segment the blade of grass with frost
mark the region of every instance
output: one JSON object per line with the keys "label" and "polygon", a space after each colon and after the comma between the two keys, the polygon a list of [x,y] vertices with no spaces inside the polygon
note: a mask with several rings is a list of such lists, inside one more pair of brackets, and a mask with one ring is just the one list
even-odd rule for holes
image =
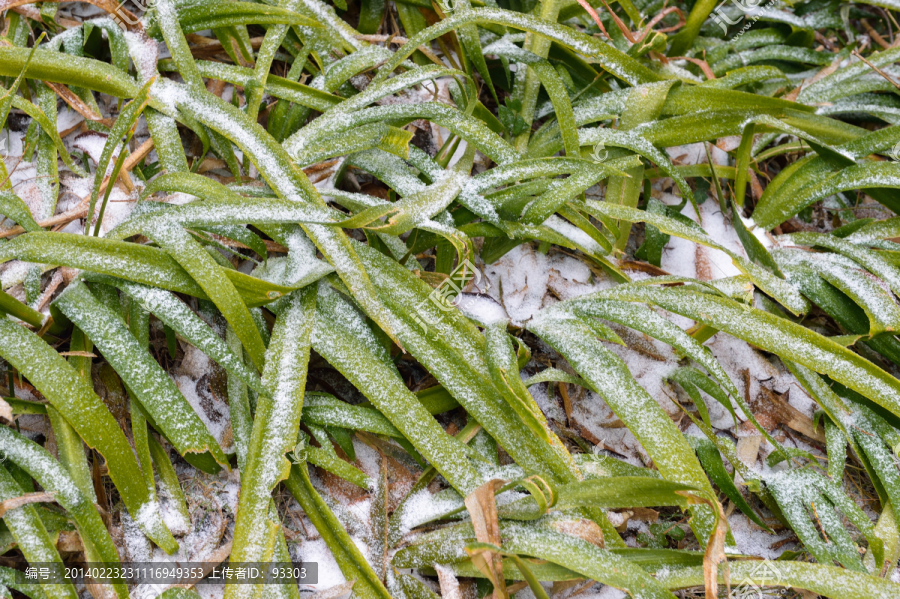
{"label": "blade of grass with frost", "polygon": [[[669,480],[694,487],[709,495],[715,496],[704,472],[682,434],[654,400],[634,379],[621,359],[601,344],[587,325],[577,320],[558,320],[546,317],[533,319],[528,328],[565,357],[580,376],[590,383],[593,390],[602,396],[610,407],[635,436],[653,460],[662,475]],[[714,514],[708,507],[694,508],[693,528],[700,543],[704,545],[714,528]]]}
{"label": "blade of grass with frost", "polygon": [[[244,88],[250,93],[247,98],[248,106],[248,116],[250,120],[256,121],[259,113],[259,106],[265,92],[265,85],[276,54],[283,42],[288,29],[287,25],[279,24],[268,28],[258,53],[254,70],[255,74],[254,84]],[[295,13],[299,0],[281,0],[278,7]]]}
{"label": "blade of grass with frost", "polygon": [[342,525],[313,486],[309,478],[306,464],[292,466],[290,477],[285,482],[285,486],[298,502],[327,545],[345,578],[357,581],[354,587],[354,594],[364,599],[390,599],[391,595],[384,586],[380,579]]}
{"label": "blade of grass with frost", "polygon": [[90,386],[70,365],[39,337],[8,320],[0,319],[0,354],[34,385],[69,422],[89,446],[97,450],[107,461],[110,476],[130,513],[141,528],[156,544],[169,553],[176,551],[178,546],[156,512],[156,506],[150,502],[144,485],[142,472],[123,433],[103,403]]}
{"label": "blade of grass with frost", "polygon": [[[185,12],[184,7],[177,15],[173,3],[169,0],[162,0],[156,3],[153,14],[168,48],[177,66],[179,72],[190,87],[201,93],[205,91],[205,86],[197,68],[179,22],[179,16],[183,16]],[[230,143],[224,136],[215,131],[207,131],[189,115],[184,115],[184,119],[191,130],[198,134],[204,143],[200,159],[206,153],[211,146],[220,157],[225,161],[235,178],[240,178],[240,166],[237,161]],[[205,9],[210,7],[204,6],[204,13],[209,14]],[[230,48],[231,44],[225,43]]]}
{"label": "blade of grass with frost", "polygon": [[[268,258],[268,251],[264,241],[260,236],[241,225],[209,225],[205,226],[195,226],[192,232],[202,239],[203,242],[212,245],[220,244],[218,240],[202,234],[203,232],[212,234],[233,241],[243,244],[253,251],[265,262]],[[228,250],[233,251],[230,247]]]}
{"label": "blade of grass with frost", "polygon": [[[370,173],[403,196],[416,194],[427,187],[421,180],[410,172],[408,164],[412,165],[434,183],[445,176],[445,170],[426,154],[414,146],[410,146],[409,160],[403,161],[398,158],[381,152],[371,151],[357,153],[348,157],[349,163]],[[497,222],[498,215],[491,205],[467,187],[472,179],[468,179],[456,201],[489,222]],[[368,207],[380,205],[388,206],[388,202],[361,194],[350,195],[346,192],[331,190],[327,192],[340,203],[353,210],[363,210]]]}
{"label": "blade of grass with frost", "polygon": [[[813,186],[823,184],[827,177],[833,177],[843,163],[835,166],[824,157],[812,155],[791,164],[775,177],[764,192],[753,214],[754,220],[763,228],[770,229],[802,209],[796,199],[802,199],[800,192]],[[842,153],[858,160],[876,152],[884,152],[892,148],[900,139],[900,127],[890,127],[857,135],[840,147]],[[877,200],[889,206],[896,206],[898,202],[892,189],[870,189],[869,194]]]}
{"label": "blade of grass with frost", "polygon": [[553,435],[548,426],[545,417],[521,380],[515,353],[506,331],[507,323],[502,321],[485,328],[486,350],[486,360],[493,383],[509,406],[513,409],[525,425],[542,440],[548,443],[554,443],[551,439]]}
{"label": "blade of grass with frost", "polygon": [[[363,211],[338,224],[343,228],[352,229],[362,227],[391,235],[400,235],[430,219],[445,209],[456,199],[471,171],[475,150],[474,146],[469,146],[464,155],[445,175],[441,180],[413,194],[406,196],[400,201],[374,207]],[[385,216],[389,218],[384,222],[372,223]]]}
{"label": "blade of grass with frost", "polygon": [[219,182],[191,172],[175,172],[161,174],[146,185],[141,195],[142,200],[154,193],[161,192],[180,192],[193,195],[200,199],[211,200],[224,200],[241,201],[247,199]]}
{"label": "blade of grass with frost", "polygon": [[824,146],[829,143],[833,150],[839,145],[844,144],[861,136],[864,130],[850,126],[836,120],[800,111],[765,107],[739,110],[725,109],[714,106],[710,111],[680,115],[647,123],[640,128],[640,134],[655,146],[668,147],[710,140],[739,131],[749,120],[761,126],[770,127],[778,131],[792,131],[800,132],[803,138],[811,138]]}
{"label": "blade of grass with frost", "polygon": [[[0,246],[0,262],[16,259],[41,264],[56,264],[116,277],[204,299],[209,299],[203,290],[174,259],[159,248],[110,239],[64,233],[37,232],[21,235]],[[264,305],[292,291],[292,289],[257,279],[234,270],[224,269],[224,274],[235,286],[248,306]]]}
{"label": "blade of grass with frost", "polygon": [[[611,551],[603,549],[581,538],[560,532],[554,526],[565,521],[552,519],[539,524],[501,521],[500,526],[504,551],[548,561],[578,573],[582,578],[591,579],[625,591],[632,597],[644,599],[672,599],[674,596],[642,569]],[[476,539],[471,523],[465,523],[423,534],[417,538],[415,544],[402,549],[395,554],[394,562],[398,567],[422,566],[436,563],[450,564],[468,559],[464,546]]]}
{"label": "blade of grass with frost", "polygon": [[372,402],[375,406],[449,482],[454,487],[465,493],[478,488],[479,476],[472,466],[459,442],[449,437],[414,395],[407,389],[394,365],[361,316],[334,291],[323,289],[320,294],[313,349],[339,371],[362,393]]}
{"label": "blade of grass with frost", "polygon": [[[724,369],[706,347],[673,323],[645,307],[639,307],[629,303],[607,300],[598,300],[589,295],[568,301],[558,306],[555,310],[565,310],[572,306],[575,313],[582,316],[586,315],[613,321],[641,332],[657,340],[671,345],[676,351],[703,366],[730,397],[715,397],[734,415],[729,401],[735,401],[747,417],[775,448],[781,447],[758,422],[752,410]],[[694,381],[712,396],[717,388],[705,378]]]}
{"label": "blade of grass with frost", "polygon": [[182,455],[188,452],[202,454],[209,451],[220,464],[227,465],[227,459],[222,450],[175,384],[132,334],[119,316],[95,297],[83,282],[74,282],[53,303],[90,338],[109,364],[113,367],[153,420],[154,425],[164,434]]}
{"label": "blade of grass with frost", "polygon": [[[860,413],[857,405],[855,414],[849,409],[842,398],[836,394],[820,375],[794,362],[785,361],[785,365],[841,432],[868,472],[873,482],[878,481],[883,485],[883,489],[876,488],[885,503],[888,499],[893,506],[900,500],[900,480],[891,453],[896,445],[896,431],[890,427],[885,427],[889,435],[882,438],[878,431],[867,422],[878,417]],[[896,540],[889,545],[886,541],[886,560],[894,564],[897,558]],[[890,435],[894,437],[894,444],[889,442]],[[876,526],[876,534],[883,537]]]}
{"label": "blade of grass with frost", "polygon": [[[499,208],[500,204],[488,193],[493,189],[502,188],[523,181],[545,177],[554,178],[564,174],[572,176],[598,169],[605,169],[605,174],[623,174],[619,168],[628,168],[631,163],[599,164],[575,157],[549,157],[547,158],[528,158],[497,166],[482,173],[476,174],[468,180],[460,196],[462,200],[480,194],[488,194],[484,199],[476,198],[480,202],[489,201]],[[472,207],[473,211],[481,215],[481,211]],[[497,223],[496,217],[487,220]]]}
{"label": "blade of grass with frost", "polygon": [[[7,427],[0,427],[0,446],[5,457],[24,470],[38,482],[44,490],[54,494],[54,500],[58,502],[75,522],[85,549],[87,561],[115,564],[119,561],[117,550],[92,499],[80,491],[76,482],[66,470],[41,446]],[[121,582],[114,584],[116,594],[123,599],[128,596],[127,586]]]}
{"label": "blade of grass with frost", "polygon": [[7,567],[0,566],[0,584],[10,589],[17,591],[21,593],[30,599],[46,599],[46,595],[42,589],[42,585],[35,583],[26,582],[22,580],[22,571]]}
{"label": "blade of grass with frost", "polygon": [[[291,463],[283,456],[295,446],[299,426],[310,351],[310,340],[315,323],[316,289],[312,286],[292,294],[290,301],[278,316],[266,356],[263,383],[271,392],[271,396],[260,395],[250,440],[237,514],[231,560],[251,562],[265,560],[272,526],[267,514],[272,492],[278,482],[288,477]],[[225,594],[228,598],[252,596],[253,586],[241,590],[240,585],[232,585]],[[249,590],[250,594],[240,593]]]}
{"label": "blade of grass with frost", "polygon": [[329,138],[366,124],[385,121],[406,123],[421,119],[427,120],[447,129],[475,146],[484,154],[496,162],[501,164],[517,160],[520,156],[510,145],[481,121],[445,104],[434,102],[425,102],[414,104],[396,104],[366,108],[340,118],[328,119],[317,119],[305,128],[309,130],[309,136],[303,140],[293,137],[286,139],[284,145],[292,157],[297,158],[319,139]]}
{"label": "blade of grass with frost", "polygon": [[853,243],[870,234],[869,232],[877,230],[885,237],[891,236],[892,230],[900,232],[900,226],[891,226],[899,224],[895,219],[877,222],[879,228],[865,227],[850,236],[845,240],[829,235],[819,235],[812,233],[804,233],[790,236],[790,240],[801,245],[824,247],[853,260],[889,284],[894,293],[900,293],[900,275],[895,266],[880,256],[877,252]]}
{"label": "blade of grass with frost", "polygon": [[[804,546],[820,563],[827,564],[837,561],[848,569],[865,572],[857,547],[834,510],[838,510],[864,534],[874,551],[879,569],[883,560],[883,547],[881,539],[875,536],[872,524],[866,516],[835,482],[810,470],[795,469],[773,473],[765,477],[766,486],[771,491],[788,522],[801,540]],[[813,506],[816,524],[810,519],[809,506]],[[819,536],[820,527],[825,540]]]}
{"label": "blade of grass with frost", "polygon": [[747,275],[762,290],[770,295],[795,314],[805,313],[809,308],[809,303],[794,286],[765,269],[734,252],[709,237],[699,226],[690,226],[669,217],[649,212],[602,202],[588,201],[587,205],[597,211],[612,217],[633,222],[645,222],[654,226],[662,232],[689,240],[724,252],[731,258],[734,265]]}
{"label": "blade of grass with frost", "polygon": [[[25,505],[9,511],[3,516],[3,521],[15,538],[18,548],[29,563],[51,563],[62,568],[62,560],[39,516],[37,511],[33,505]],[[0,466],[0,502],[22,496],[24,492],[5,467]],[[49,599],[77,599],[78,595],[70,581],[62,584],[48,584],[41,587]]]}
{"label": "blade of grass with frost", "polygon": [[[237,377],[229,372],[227,378],[227,387],[229,411],[233,432],[235,449],[239,470],[244,471],[246,464],[253,424],[253,418],[247,386]],[[247,359],[239,338],[230,327],[226,327],[226,343],[231,351],[240,357],[243,364]]]}
{"label": "blade of grass with frost", "polygon": [[[474,91],[470,86],[472,82],[464,72],[440,65],[429,65],[410,70],[386,80],[370,83],[366,89],[358,94],[344,100],[327,111],[326,121],[341,115],[349,115],[401,91],[428,81],[432,81],[444,77],[463,78],[469,90]],[[367,63],[359,66],[364,67],[376,66],[383,61],[379,60],[374,64]],[[301,130],[298,134],[298,139],[305,139],[305,133]],[[367,68],[361,68],[361,72]]]}
{"label": "blade of grass with frost", "polygon": [[[9,89],[4,91],[3,95],[0,99],[0,127],[6,125],[12,102],[18,91],[25,74],[29,62],[38,46],[44,39],[47,34],[41,33],[36,40],[30,51],[29,57],[20,73],[18,75]],[[2,176],[7,177],[4,164]]]}
{"label": "blade of grass with frost", "polygon": [[56,93],[43,83],[35,83],[37,104],[44,114],[44,119],[48,124],[40,127],[37,131],[36,149],[31,159],[36,169],[36,184],[41,196],[41,200],[37,213],[38,219],[47,219],[55,214],[60,191],[59,178],[59,169],[57,157],[60,148],[55,144],[57,118],[58,114]]}
{"label": "blade of grass with frost", "polygon": [[143,227],[144,232],[155,241],[187,271],[221,312],[241,340],[257,368],[262,369],[264,362],[265,346],[259,332],[237,290],[208,253],[178,224],[172,220],[159,218],[147,222]]}
{"label": "blade of grass with frost", "polygon": [[731,55],[710,65],[714,74],[718,77],[723,75],[737,67],[770,61],[778,61],[792,63],[798,63],[825,66],[831,63],[834,55],[829,52],[818,52],[813,49],[782,45],[773,45],[743,52],[739,55]]}
{"label": "blade of grass with frost", "polygon": [[122,280],[116,280],[114,284],[140,304],[147,311],[153,314],[189,342],[251,388],[260,393],[266,393],[258,375],[244,363],[239,353],[232,351],[226,343],[198,316],[179,299],[168,291]]}
{"label": "blade of grass with frost", "polygon": [[146,414],[126,384],[126,390],[129,395],[130,401],[129,405],[130,409],[132,437],[134,448],[143,472],[145,481],[151,501],[158,504],[153,466],[149,446],[148,419]]}
{"label": "blade of grass with frost", "polygon": [[99,60],[85,58],[38,48],[31,58],[31,50],[26,48],[1,47],[0,52],[0,75],[8,77],[16,77],[24,70],[27,79],[61,83],[69,86],[82,87],[117,97],[133,98],[138,92],[139,88],[131,77],[114,66]]}
{"label": "blade of grass with frost", "polygon": [[[85,219],[85,234],[88,234],[95,207],[99,194],[101,185],[106,175],[114,151],[120,144],[122,139],[134,125],[146,106],[151,80],[144,84],[135,98],[123,108],[110,131],[99,160],[97,164],[87,214],[91,216]],[[97,227],[93,236],[98,236],[100,223],[98,218]],[[126,153],[126,148],[124,144],[120,149],[120,153]],[[114,186],[116,179],[112,179],[109,183],[110,188]]]}
{"label": "blade of grass with frost", "polygon": [[[779,255],[779,262],[794,266],[807,268],[844,293],[864,311],[870,323],[868,334],[874,336],[889,331],[900,330],[900,311],[889,291],[883,287],[881,282],[870,274],[859,268],[850,260],[840,260],[834,254],[811,254],[806,252],[782,251]],[[821,256],[829,256],[822,260]]]}
{"label": "blade of grass with frost", "polygon": [[900,165],[893,162],[867,162],[846,168],[823,181],[819,180],[805,188],[798,194],[790,199],[790,205],[778,205],[778,216],[771,216],[768,211],[759,215],[763,223],[767,224],[781,217],[781,222],[786,219],[781,216],[790,213],[788,217],[817,201],[838,193],[857,189],[882,188],[900,188]]}
{"label": "blade of grass with frost", "polygon": [[[661,479],[646,477],[606,477],[604,478],[573,483],[556,487],[557,500],[551,509],[555,511],[564,511],[579,507],[597,507],[609,509],[622,509],[632,507],[676,506],[684,508],[688,505],[684,495],[675,492],[696,490],[693,487]],[[533,496],[529,496],[497,507],[501,518],[520,520],[538,519],[542,515]]]}
{"label": "blade of grass with frost", "polygon": [[691,291],[622,285],[604,294],[604,296],[628,301],[650,303],[721,330],[765,350],[784,357],[834,379],[877,403],[891,412],[900,415],[900,403],[897,399],[900,388],[899,381],[870,362],[826,337],[793,322],[729,299]]}
{"label": "blade of grass with frost", "polygon": [[[358,252],[384,300],[398,321],[396,329],[406,350],[416,357],[466,409],[506,450],[515,461],[527,471],[540,473],[554,480],[577,481],[577,470],[564,448],[556,443],[549,444],[534,438],[522,422],[505,407],[506,403],[492,384],[484,359],[485,340],[475,327],[454,309],[448,313],[435,306],[430,299],[431,288],[397,264],[371,248],[359,245]],[[423,321],[429,326],[426,331],[421,331]]]}
{"label": "blade of grass with frost", "polygon": [[[341,103],[342,98],[321,90],[269,73],[265,81],[265,92],[274,97],[292,102],[308,108],[323,112],[336,105]],[[205,61],[196,61],[197,68],[202,77],[222,81],[243,87],[248,85],[250,81],[254,79],[254,70],[230,64]],[[174,64],[163,59],[159,65],[160,70],[165,71],[175,70]]]}
{"label": "blade of grass with frost", "polygon": [[375,434],[396,437],[402,437],[402,433],[384,416],[376,410],[361,406],[349,404],[327,394],[318,392],[306,392],[302,417],[303,422],[324,427],[336,427],[353,430],[361,430]]}
{"label": "blade of grass with frost", "polygon": [[[185,87],[171,83],[162,89],[167,101],[177,106],[179,111],[185,111],[208,126],[230,135],[230,139],[251,159],[263,177],[281,198],[323,207],[323,201],[316,190],[302,172],[295,168],[281,146],[258,124],[250,122],[242,111],[210,94],[191,94]],[[374,292],[371,281],[343,233],[320,225],[305,225],[304,230],[329,262],[335,267],[339,275],[362,308],[389,336],[393,336],[385,308]]]}
{"label": "blade of grass with frost", "polygon": [[[73,479],[81,492],[92,501],[96,501],[96,498],[82,440],[75,430],[62,416],[57,409],[48,404],[46,410],[56,442],[58,459]],[[85,380],[89,380],[89,373]]]}
{"label": "blade of grass with frost", "polygon": [[[655,572],[671,567],[680,568],[691,566],[697,566],[702,563],[703,554],[697,551],[662,549],[625,548],[607,550],[648,571]],[[549,582],[573,580],[584,580],[583,575],[553,563],[541,560],[542,561],[529,561],[529,567],[539,580]],[[483,577],[471,563],[463,561],[444,565],[454,571],[458,576],[471,577]],[[503,565],[504,569],[504,576],[509,580],[522,580],[524,577],[513,562],[505,560]],[[430,563],[426,562],[420,565],[425,572],[429,572]]]}
{"label": "blade of grass with frost", "polygon": [[408,131],[379,122],[375,122],[343,132],[337,135],[325,138],[318,138],[301,152],[293,157],[299,167],[307,167],[319,162],[338,156],[346,155],[374,148],[380,149],[403,158],[408,158],[409,144],[413,134]]}
{"label": "blade of grass with frost", "polygon": [[473,10],[451,15],[412,37],[379,72],[374,82],[382,81],[420,46],[438,37],[463,25],[470,24],[492,23],[530,32],[546,38],[583,55],[597,60],[603,68],[633,85],[660,80],[659,76],[655,74],[635,59],[620,52],[611,46],[576,30],[528,15],[496,8],[475,8]]}
{"label": "blade of grass with frost", "polygon": [[35,221],[29,209],[22,199],[10,191],[2,191],[0,194],[0,213],[15,222],[28,232],[40,230],[41,228]]}
{"label": "blade of grass with frost", "polygon": [[560,76],[556,69],[546,60],[505,40],[501,40],[485,48],[486,54],[495,54],[501,57],[514,60],[518,63],[526,64],[534,71],[549,96],[554,108],[554,113],[558,122],[565,151],[567,156],[574,157],[579,156],[579,148],[576,124],[570,99]]}
{"label": "blade of grass with frost", "polygon": [[[900,590],[900,585],[881,578],[832,566],[795,561],[764,562],[770,567],[760,567],[760,561],[731,561],[729,564],[731,581],[745,581],[749,584],[777,587],[788,589],[804,589],[820,595],[834,599],[861,599],[884,598],[895,596]],[[690,567],[682,569],[669,569],[659,574],[658,579],[665,586],[672,589],[686,588],[703,585],[703,569],[698,567]],[[719,573],[719,584],[725,584],[724,575]]]}
{"label": "blade of grass with frost", "polygon": [[[55,119],[51,120],[41,108],[21,97],[13,95],[11,99],[12,107],[24,112],[40,125],[41,132],[46,134],[44,148],[47,153],[57,152],[64,163],[72,172],[80,176],[88,176],[83,169],[73,161],[69,152],[56,130]],[[42,216],[38,218],[48,218],[53,215]],[[6,91],[0,85],[0,92]],[[53,101],[52,98],[46,101]]]}
{"label": "blade of grass with frost", "polygon": [[[168,221],[186,227],[232,227],[252,221],[253,225],[306,223],[329,224],[338,224],[337,220],[343,218],[344,214],[327,208],[311,207],[305,204],[274,198],[245,198],[232,193],[233,197],[220,198],[193,202],[178,206],[171,206],[159,203],[157,208],[149,208],[121,223],[106,235],[106,239],[124,239],[141,234],[146,234],[158,220]],[[196,186],[178,186],[182,188],[192,189]]]}
{"label": "blade of grass with frost", "polygon": [[149,447],[153,464],[159,477],[159,487],[164,497],[169,500],[169,504],[177,515],[181,517],[185,528],[190,528],[191,519],[176,471],[167,452],[154,435],[148,435]]}
{"label": "blade of grass with frost", "polygon": [[[300,453],[304,460],[329,472],[367,491],[372,488],[373,483],[365,473],[338,456],[325,430],[314,425],[307,424],[307,426],[319,442],[320,447],[309,445],[304,433],[301,430],[301,435],[304,439],[306,446]],[[295,458],[298,452],[295,448]]]}
{"label": "blade of grass with frost", "polygon": [[[178,7],[177,16],[178,22],[185,35],[199,31],[249,24],[264,25],[288,25],[321,28],[321,24],[295,11],[277,6],[247,2],[233,2],[222,0],[210,0],[198,5],[182,5]],[[148,34],[153,37],[160,37],[162,27],[158,21],[154,21],[148,29]]]}
{"label": "blade of grass with frost", "polygon": [[539,196],[525,208],[521,218],[522,224],[539,225],[546,222],[550,217],[566,204],[582,197],[585,191],[608,176],[612,176],[612,169],[599,164],[597,168],[586,168],[577,173],[571,175],[562,182],[551,184],[551,188],[545,193]]}

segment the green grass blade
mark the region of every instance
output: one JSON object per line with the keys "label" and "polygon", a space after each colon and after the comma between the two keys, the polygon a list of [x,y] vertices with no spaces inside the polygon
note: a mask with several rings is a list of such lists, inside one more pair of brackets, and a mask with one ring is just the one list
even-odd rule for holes
{"label": "green grass blade", "polygon": [[119,316],[97,299],[84,283],[74,283],[55,301],[55,305],[89,337],[139,401],[153,421],[182,455],[188,452],[202,454],[208,452],[221,464],[227,464],[227,459],[218,444],[174,383],[132,334]]}

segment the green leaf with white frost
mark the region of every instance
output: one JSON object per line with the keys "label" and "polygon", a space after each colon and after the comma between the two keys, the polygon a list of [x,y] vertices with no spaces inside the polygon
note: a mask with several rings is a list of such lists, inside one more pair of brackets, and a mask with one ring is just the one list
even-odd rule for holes
{"label": "green leaf with white frost", "polygon": [[[36,510],[33,505],[25,505],[4,515],[4,522],[15,539],[18,548],[28,562],[42,562],[62,566],[62,560]],[[19,497],[25,493],[6,468],[0,465],[0,501],[5,501]],[[73,584],[67,581],[67,583],[42,586],[49,599],[77,599],[78,595]]]}
{"label": "green leaf with white frost", "polygon": [[[548,520],[536,526],[515,522],[505,521],[500,524],[500,532],[503,540],[502,547],[504,551],[549,561],[576,572],[583,576],[626,591],[633,597],[644,599],[653,598],[670,599],[674,596],[644,571],[613,552],[602,549],[581,538],[560,532],[554,527],[557,522],[562,524],[564,520]],[[424,554],[424,563],[453,563],[468,558],[462,547],[474,540],[475,535],[470,522],[450,528],[441,529],[418,537],[415,544],[401,550],[393,559],[399,567],[409,567],[422,559],[415,555],[420,552]],[[448,556],[447,547],[453,548]]]}
{"label": "green leaf with white frost", "polygon": [[673,288],[661,288],[630,286],[621,286],[602,294],[607,297],[629,301],[650,303],[726,332],[758,347],[796,362],[819,373],[824,374],[854,390],[895,414],[900,415],[900,402],[897,398],[900,391],[900,382],[882,369],[837,343],[794,322],[723,297]]}
{"label": "green leaf with white frost", "polygon": [[[856,599],[887,598],[895,595],[898,589],[897,584],[881,578],[828,565],[816,564],[799,561],[782,560],[761,562],[755,561],[733,561],[729,563],[731,581],[746,581],[748,585],[771,586],[787,589],[805,589],[817,594],[834,599]],[[673,590],[696,586],[704,582],[703,570],[700,566],[680,569],[668,569],[657,577],[663,585]],[[725,584],[724,574],[719,573],[719,584]]]}
{"label": "green leaf with white frost", "polygon": [[428,368],[443,386],[491,435],[524,470],[541,474],[551,480],[567,482],[578,480],[580,476],[568,452],[554,434],[548,443],[534,437],[519,418],[507,408],[506,402],[492,383],[484,357],[485,339],[477,329],[455,309],[446,310],[431,299],[431,288],[394,262],[368,247],[359,246],[358,251],[378,288],[379,293],[398,321],[396,329],[405,348]]}
{"label": "green leaf with white frost", "polygon": [[462,446],[446,434],[415,396],[406,388],[395,367],[362,318],[337,292],[322,287],[313,342],[314,349],[363,393],[374,405],[454,487],[466,495],[480,485],[479,476],[470,464]]}
{"label": "green leaf with white frost", "polygon": [[178,546],[158,515],[155,504],[150,503],[141,469],[127,440],[110,413],[88,384],[70,365],[39,337],[6,319],[0,319],[0,355],[11,364],[37,388],[70,423],[89,446],[97,450],[107,461],[109,474],[129,511],[143,531],[162,548],[171,554]]}
{"label": "green leaf with white frost", "polygon": [[[65,233],[36,232],[19,236],[0,247],[0,261],[4,262],[15,259],[42,264],[52,264],[86,270],[201,298],[209,299],[201,286],[170,256],[160,249],[151,246],[103,238]],[[234,270],[224,269],[224,274],[234,285],[248,306],[259,306],[270,302],[288,293],[291,289],[254,278]]]}
{"label": "green leaf with white frost", "polygon": [[304,422],[324,427],[337,427],[353,430],[360,430],[376,434],[394,437],[402,437],[401,433],[388,419],[375,409],[349,404],[325,393],[317,392],[307,392],[305,397],[302,418]]}
{"label": "green leaf with white frost", "polygon": [[789,283],[712,239],[698,226],[690,226],[666,216],[622,206],[601,202],[587,201],[588,206],[608,216],[632,222],[645,222],[654,226],[662,232],[689,240],[725,252],[731,259],[735,266],[751,278],[755,285],[778,301],[794,314],[806,313],[810,305],[795,287]]}
{"label": "green leaf with white frost", "polygon": [[0,214],[2,214],[15,222],[28,232],[40,230],[41,228],[35,221],[28,207],[23,200],[13,193],[3,190],[0,194]]}
{"label": "green leaf with white frost", "polygon": [[[284,455],[295,446],[300,421],[310,350],[311,337],[315,326],[316,291],[313,286],[294,293],[278,317],[266,356],[263,383],[271,392],[259,398],[243,474],[245,482],[239,500],[231,558],[235,561],[253,562],[267,560],[271,555],[270,538],[276,525],[267,517],[272,493],[277,483],[288,477],[291,465]],[[230,589],[228,597],[252,596],[252,586],[247,589]]]}
{"label": "green leaf with white frost", "polygon": [[260,334],[236,288],[211,257],[177,222],[162,217],[147,222],[143,228],[144,232],[155,241],[187,271],[221,312],[241,340],[257,368],[262,369],[264,362],[265,346]]}
{"label": "green leaf with white frost", "polygon": [[307,516],[325,541],[345,578],[358,581],[354,584],[354,594],[364,599],[390,599],[391,595],[338,519],[310,482],[306,464],[292,466],[291,474],[285,485],[301,506]]}
{"label": "green leaf with white frost", "polygon": [[[53,493],[55,501],[61,505],[75,522],[85,548],[85,555],[89,561],[111,564],[119,563],[118,552],[94,503],[80,491],[71,476],[43,447],[6,427],[0,427],[0,449],[5,457],[27,472],[48,492]],[[127,587],[123,581],[114,585],[116,595],[122,599],[128,597]]]}
{"label": "green leaf with white frost", "polygon": [[[547,315],[532,321],[528,328],[563,355],[579,375],[590,384],[593,390],[602,396],[610,407],[635,436],[653,460],[662,475],[668,480],[692,486],[711,496],[713,492],[704,472],[682,434],[654,400],[633,378],[622,360],[596,340],[587,325],[577,319]],[[705,543],[714,528],[714,515],[707,507],[696,508],[692,525],[701,543]]]}
{"label": "green leaf with white frost", "polygon": [[157,317],[186,340],[218,363],[225,369],[236,376],[244,383],[257,392],[264,393],[264,388],[258,375],[244,363],[241,356],[232,351],[224,341],[186,305],[170,292],[140,284],[119,279],[111,282],[141,305],[143,309]]}
{"label": "green leaf with white frost", "polygon": [[227,459],[220,447],[172,380],[143,348],[127,327],[121,317],[95,297],[83,282],[71,284],[60,297],[55,300],[55,305],[88,336],[139,401],[156,427],[163,433],[182,455],[189,452],[202,454],[209,451],[219,464],[226,465]]}

